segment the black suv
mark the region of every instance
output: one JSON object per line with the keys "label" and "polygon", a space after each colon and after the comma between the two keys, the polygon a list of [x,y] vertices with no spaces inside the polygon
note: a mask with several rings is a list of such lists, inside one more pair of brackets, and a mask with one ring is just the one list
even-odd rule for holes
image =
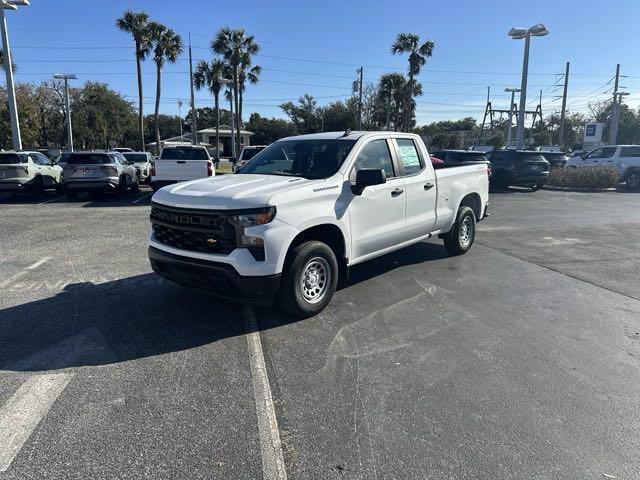
{"label": "black suv", "polygon": [[502,189],[512,186],[523,186],[538,190],[547,182],[549,174],[550,165],[541,152],[518,150],[496,150],[488,153],[488,158],[492,166],[491,186]]}
{"label": "black suv", "polygon": [[446,168],[450,166],[457,166],[475,164],[479,163],[484,164],[488,164],[490,163],[485,153],[477,151],[455,150],[438,150],[430,152],[430,155],[443,161],[445,163],[435,168]]}
{"label": "black suv", "polygon": [[540,152],[544,157],[550,164],[550,168],[554,169],[555,168],[564,168],[570,156],[563,152]]}

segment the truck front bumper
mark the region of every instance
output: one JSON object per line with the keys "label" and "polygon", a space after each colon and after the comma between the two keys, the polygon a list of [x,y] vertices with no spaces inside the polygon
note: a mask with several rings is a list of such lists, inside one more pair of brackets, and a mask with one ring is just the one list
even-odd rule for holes
{"label": "truck front bumper", "polygon": [[260,305],[269,305],[273,303],[279,290],[281,278],[281,274],[262,276],[241,276],[233,266],[227,263],[216,262],[172,254],[150,246],[148,250],[149,259],[153,270],[163,277],[181,285],[205,291],[225,300],[242,302]]}

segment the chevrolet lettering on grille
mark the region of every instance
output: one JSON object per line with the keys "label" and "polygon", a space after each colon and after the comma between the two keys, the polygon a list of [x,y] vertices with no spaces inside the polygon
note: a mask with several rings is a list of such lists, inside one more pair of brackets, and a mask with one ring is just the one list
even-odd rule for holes
{"label": "chevrolet lettering on grille", "polygon": [[179,214],[156,209],[152,209],[151,214],[151,218],[176,224],[191,225],[207,227],[213,227],[218,226],[219,223],[217,219],[191,215]]}

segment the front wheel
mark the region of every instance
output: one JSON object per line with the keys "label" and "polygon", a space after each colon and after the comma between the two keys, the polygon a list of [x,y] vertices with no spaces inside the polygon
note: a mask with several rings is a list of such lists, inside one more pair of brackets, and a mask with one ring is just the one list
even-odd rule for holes
{"label": "front wheel", "polygon": [[476,218],[472,209],[468,207],[459,207],[455,223],[451,230],[444,237],[444,246],[451,255],[460,255],[466,253],[471,247],[475,239],[476,223]]}
{"label": "front wheel", "polygon": [[332,249],[324,243],[319,241],[307,241],[295,247],[292,251],[283,272],[283,280],[280,293],[280,304],[283,309],[294,316],[300,318],[307,318],[320,312],[328,305],[336,289],[338,278],[338,265],[336,257]]}
{"label": "front wheel", "polygon": [[640,191],[640,172],[636,171],[635,171],[628,173],[626,177],[626,184],[628,189],[634,191]]}

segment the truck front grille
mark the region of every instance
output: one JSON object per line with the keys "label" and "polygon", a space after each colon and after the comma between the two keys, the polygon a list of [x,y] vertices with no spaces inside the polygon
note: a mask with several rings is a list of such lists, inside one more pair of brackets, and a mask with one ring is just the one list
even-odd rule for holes
{"label": "truck front grille", "polygon": [[228,215],[222,212],[203,210],[183,209],[163,206],[153,203],[150,218],[155,240],[171,247],[189,251],[220,254],[230,254],[236,247],[236,234],[234,226],[228,220]]}

